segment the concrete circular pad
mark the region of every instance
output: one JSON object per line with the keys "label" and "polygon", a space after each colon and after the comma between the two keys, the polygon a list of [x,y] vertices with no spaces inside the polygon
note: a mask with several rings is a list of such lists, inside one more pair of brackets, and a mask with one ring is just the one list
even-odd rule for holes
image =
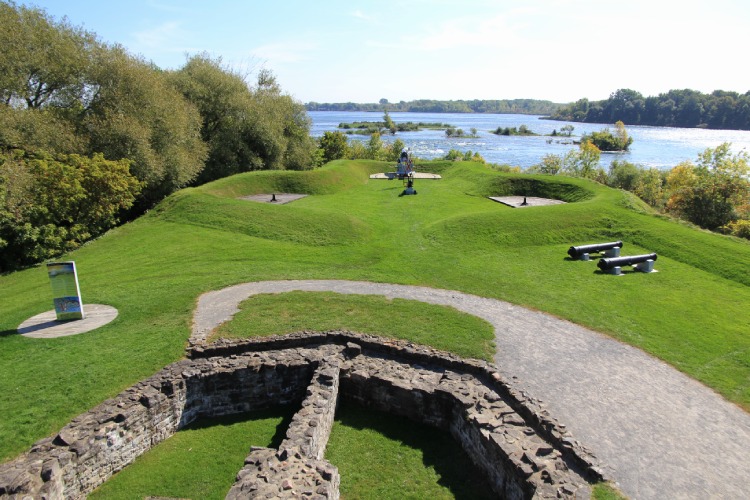
{"label": "concrete circular pad", "polygon": [[[544,206],[560,204],[564,204],[564,201],[546,198],[517,196],[505,196],[503,197],[488,197],[492,200],[504,204],[513,208],[522,208],[534,206]],[[524,206],[524,200],[526,203]]]}
{"label": "concrete circular pad", "polygon": [[281,193],[273,193],[271,194],[260,194],[241,197],[240,199],[258,202],[266,203],[285,204],[305,197],[309,195],[303,194]]}
{"label": "concrete circular pad", "polygon": [[95,329],[107,324],[116,318],[118,314],[117,309],[110,306],[98,304],[84,304],[85,318],[81,320],[57,321],[54,309],[34,316],[21,323],[17,329],[18,333],[26,337],[35,338],[53,338],[81,334]]}

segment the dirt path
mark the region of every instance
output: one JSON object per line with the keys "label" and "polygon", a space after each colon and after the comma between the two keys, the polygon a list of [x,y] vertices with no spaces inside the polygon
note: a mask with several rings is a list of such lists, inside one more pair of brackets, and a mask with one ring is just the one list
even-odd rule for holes
{"label": "dirt path", "polygon": [[500,372],[528,394],[545,402],[552,415],[567,425],[574,435],[608,465],[623,491],[633,499],[680,498],[750,498],[750,415],[699,383],[641,351],[569,322],[504,302],[447,290],[378,283],[328,280],[274,281],[241,284],[200,296],[195,314],[192,340],[200,342],[217,325],[229,319],[238,311],[237,304],[251,295],[295,291],[328,291],[346,294],[365,294],[415,300],[452,307],[487,320],[494,326],[497,349],[495,360]]}

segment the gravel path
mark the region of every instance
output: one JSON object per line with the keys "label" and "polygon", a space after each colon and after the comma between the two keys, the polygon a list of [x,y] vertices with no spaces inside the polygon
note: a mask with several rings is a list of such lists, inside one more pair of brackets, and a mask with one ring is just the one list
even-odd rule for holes
{"label": "gravel path", "polygon": [[329,280],[273,281],[242,284],[201,295],[194,317],[192,341],[202,342],[211,330],[234,315],[239,302],[254,294],[296,291],[329,291],[346,294],[366,294],[414,300],[449,306],[487,320],[494,326],[497,348],[495,362],[505,378],[530,395],[545,402],[552,415],[567,425],[574,435],[608,466],[624,492],[633,499],[680,498],[750,498],[750,415],[694,380],[639,350],[572,323],[501,301],[447,290],[379,283]]}

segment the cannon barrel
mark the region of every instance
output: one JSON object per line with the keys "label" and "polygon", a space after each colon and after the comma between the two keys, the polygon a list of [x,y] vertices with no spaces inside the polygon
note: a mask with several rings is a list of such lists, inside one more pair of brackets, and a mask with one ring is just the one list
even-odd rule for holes
{"label": "cannon barrel", "polygon": [[616,241],[614,242],[575,246],[571,246],[568,251],[568,255],[573,259],[579,259],[583,254],[601,251],[619,247],[620,249],[623,245],[623,241]]}
{"label": "cannon barrel", "polygon": [[652,253],[650,254],[645,254],[641,255],[607,258],[603,258],[598,261],[597,266],[604,271],[620,266],[630,266],[648,261],[649,260],[657,260],[657,253]]}

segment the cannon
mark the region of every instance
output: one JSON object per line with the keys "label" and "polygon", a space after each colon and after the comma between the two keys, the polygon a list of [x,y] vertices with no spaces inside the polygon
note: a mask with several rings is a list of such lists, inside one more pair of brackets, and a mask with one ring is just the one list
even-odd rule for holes
{"label": "cannon", "polygon": [[609,258],[601,258],[597,264],[598,268],[607,273],[619,275],[621,266],[632,266],[636,270],[644,272],[654,272],[653,264],[657,259],[657,254],[654,253],[640,255]]}
{"label": "cannon", "polygon": [[575,260],[589,260],[589,254],[603,252],[605,257],[619,257],[620,248],[624,245],[622,241],[615,241],[617,242],[612,242],[596,244],[576,246],[571,246],[568,251],[568,255]]}

